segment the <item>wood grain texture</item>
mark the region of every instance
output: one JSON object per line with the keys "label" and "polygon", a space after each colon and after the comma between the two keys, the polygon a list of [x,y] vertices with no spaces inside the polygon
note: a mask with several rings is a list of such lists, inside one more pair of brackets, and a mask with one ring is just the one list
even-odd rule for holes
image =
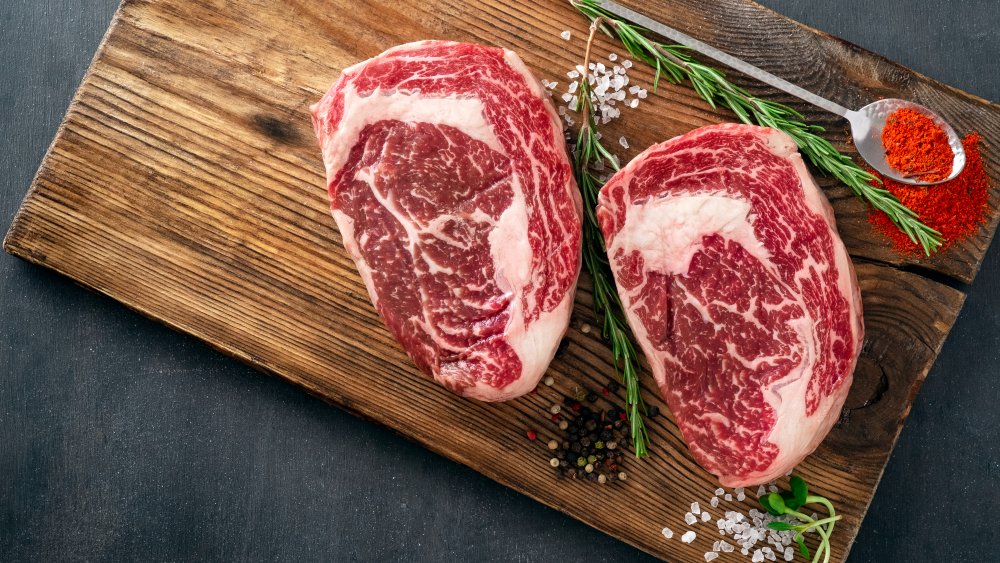
{"label": "wood grain texture", "polygon": [[[698,560],[714,539],[703,533],[692,546],[663,540],[658,531],[666,524],[679,529],[688,504],[717,487],[686,453],[675,425],[667,416],[652,424],[653,456],[642,464],[630,463],[630,481],[607,488],[554,479],[543,444],[526,442],[524,430],[535,427],[545,439],[555,431],[545,409],[575,386],[598,388],[611,374],[609,350],[594,334],[588,280],[583,278],[571,330],[551,369],[557,385],[504,405],[486,405],[456,398],[420,375],[381,325],[329,216],[321,165],[309,123],[308,108],[345,67],[401,42],[434,37],[504,45],[517,50],[539,76],[558,80],[577,60],[582,43],[561,41],[557,34],[568,27],[580,38],[587,26],[563,3],[435,1],[420,11],[405,3],[369,2],[361,10],[310,1],[177,2],[127,1],[119,13],[6,240],[8,251],[56,270],[246,362],[300,384],[328,400],[388,426],[434,450],[651,553],[676,561]],[[800,470],[818,490],[834,499],[846,517],[834,550],[839,561],[846,555],[914,395],[960,309],[964,295],[947,286],[901,269],[867,227],[864,208],[840,186],[822,182],[836,209],[840,228],[857,263],[865,302],[867,337],[855,384],[840,424]],[[886,61],[780,18],[752,3],[726,0],[713,3],[667,1],[647,10],[700,37],[732,45],[732,51],[852,106],[859,86],[894,96],[914,97],[941,109],[962,128],[974,124],[988,140],[997,138],[998,108],[919,77]],[[605,131],[608,136],[628,135],[637,148],[726,117],[714,113],[687,88],[669,86],[639,112],[630,113]],[[919,265],[960,280],[972,280],[993,228],[975,241]],[[651,381],[646,381],[645,400],[663,406]],[[649,69],[635,69],[633,79],[651,81]],[[826,116],[809,111],[810,119],[834,125]],[[989,169],[996,179],[997,160],[990,158]],[[768,58],[765,47],[787,56]]]}

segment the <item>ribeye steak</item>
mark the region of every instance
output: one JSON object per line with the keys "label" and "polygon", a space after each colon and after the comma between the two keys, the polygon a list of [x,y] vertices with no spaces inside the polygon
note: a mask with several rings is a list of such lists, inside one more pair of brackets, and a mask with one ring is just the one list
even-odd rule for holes
{"label": "ribeye steak", "polygon": [[418,367],[458,394],[486,401],[508,400],[533,389],[550,362],[567,327],[580,267],[581,204],[567,156],[560,121],[547,97],[518,56],[509,50],[455,42],[425,41],[398,46],[346,70],[312,112],[324,159],[334,219],[374,304],[389,329]]}
{"label": "ribeye steak", "polygon": [[649,361],[658,384],[695,459],[728,487],[763,483],[784,475],[817,447],[837,419],[850,386],[863,335],[860,294],[852,264],[837,233],[831,207],[808,172],[791,138],[773,129],[729,124],[702,128],[648,149],[612,178],[600,192],[598,215],[619,289],[633,332]]}

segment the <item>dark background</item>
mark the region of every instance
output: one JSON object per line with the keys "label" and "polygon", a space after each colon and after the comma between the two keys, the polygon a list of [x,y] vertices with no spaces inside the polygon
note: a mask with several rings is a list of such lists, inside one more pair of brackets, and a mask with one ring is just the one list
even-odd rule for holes
{"label": "dark background", "polygon": [[[288,384],[256,372],[50,272],[0,255],[0,561],[239,559],[265,560],[570,561],[648,560],[633,549],[376,426],[327,405]],[[964,310],[919,395],[853,551],[851,561],[986,561],[994,559],[1000,536],[995,518],[1000,511],[1000,409],[1000,247],[993,245]],[[112,0],[0,0],[0,140],[0,229],[6,230],[118,3]],[[847,39],[940,80],[991,100],[1000,100],[1000,9],[995,0],[966,0],[942,3],[925,0],[768,0],[763,3],[798,20]]]}

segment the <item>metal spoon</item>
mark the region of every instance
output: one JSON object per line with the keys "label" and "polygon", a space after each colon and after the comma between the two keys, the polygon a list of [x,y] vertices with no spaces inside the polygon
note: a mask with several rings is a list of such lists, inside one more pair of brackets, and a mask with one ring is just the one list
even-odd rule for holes
{"label": "metal spoon", "polygon": [[[617,16],[684,45],[700,53],[747,75],[846,119],[850,122],[853,139],[858,152],[875,170],[898,182],[914,185],[932,185],[954,179],[965,167],[966,155],[960,139],[952,127],[933,111],[921,105],[901,99],[885,99],[874,102],[856,111],[850,110],[698,40],[610,0],[605,0],[600,3],[602,8]],[[887,117],[895,111],[905,107],[918,111],[931,118],[947,135],[954,157],[951,173],[947,178],[936,182],[926,182],[919,180],[919,176],[907,176],[892,168],[887,162],[881,136]]]}

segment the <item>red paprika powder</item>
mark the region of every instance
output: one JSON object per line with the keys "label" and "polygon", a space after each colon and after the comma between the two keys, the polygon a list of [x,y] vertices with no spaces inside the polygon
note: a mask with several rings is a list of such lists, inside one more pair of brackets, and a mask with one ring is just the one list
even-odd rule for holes
{"label": "red paprika powder", "polygon": [[883,129],[882,141],[885,148],[887,164],[907,177],[913,177],[925,182],[937,182],[950,176],[953,166],[954,154],[949,144],[947,134],[931,118],[920,112],[909,108],[902,108],[890,114]]}
{"label": "red paprika powder", "polygon": [[[962,172],[953,180],[933,186],[915,186],[899,183],[884,177],[876,172],[872,172],[883,181],[885,188],[901,200],[904,205],[914,211],[925,224],[941,233],[944,240],[941,251],[956,242],[976,234],[988,217],[989,178],[984,168],[980,150],[980,135],[972,132],[962,140],[968,162]],[[882,212],[875,212],[869,219],[876,229],[892,240],[894,249],[901,254],[917,256],[923,254],[922,248],[911,240]]]}

